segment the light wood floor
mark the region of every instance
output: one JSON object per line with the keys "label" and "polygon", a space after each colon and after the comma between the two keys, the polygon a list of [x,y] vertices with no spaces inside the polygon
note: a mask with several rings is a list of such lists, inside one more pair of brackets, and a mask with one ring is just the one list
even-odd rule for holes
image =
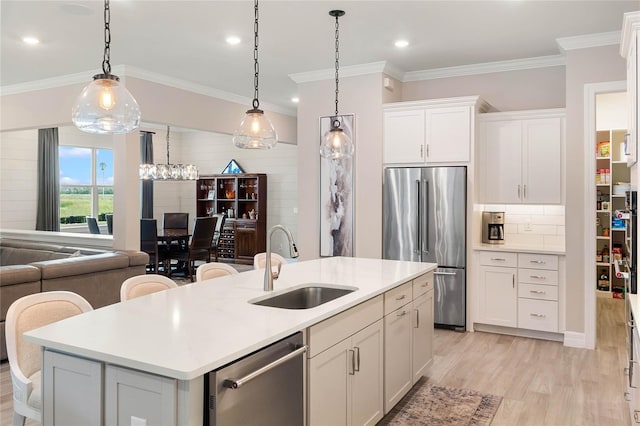
{"label": "light wood floor", "polygon": [[[592,425],[630,425],[627,403],[624,399],[624,380],[623,371],[626,361],[623,300],[598,298],[598,323],[597,350],[589,350],[564,347],[561,343],[478,332],[472,333],[462,333],[445,330],[436,330],[434,361],[428,375],[429,382],[447,386],[460,387],[503,396],[502,402],[492,424],[496,426],[533,425],[537,426]],[[12,415],[11,385],[7,362],[0,364],[0,426],[10,426]],[[39,424],[28,420],[27,426]]]}

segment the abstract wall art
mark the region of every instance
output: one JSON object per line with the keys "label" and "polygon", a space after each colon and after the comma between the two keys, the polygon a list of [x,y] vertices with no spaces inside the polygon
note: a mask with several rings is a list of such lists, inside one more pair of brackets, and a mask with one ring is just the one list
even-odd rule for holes
{"label": "abstract wall art", "polygon": [[[353,244],[354,240],[354,162],[355,156],[342,159],[327,159],[320,156],[320,256],[354,256]],[[352,113],[347,115],[341,115],[342,128],[356,145],[355,130],[355,117]],[[325,133],[330,130],[332,116],[320,117],[320,144]]]}

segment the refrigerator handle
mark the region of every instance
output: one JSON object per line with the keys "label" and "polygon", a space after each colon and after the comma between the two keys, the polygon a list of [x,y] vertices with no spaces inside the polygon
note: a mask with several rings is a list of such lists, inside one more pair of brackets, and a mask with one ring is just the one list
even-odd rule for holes
{"label": "refrigerator handle", "polygon": [[420,180],[416,180],[417,192],[417,212],[416,241],[416,246],[415,253],[420,253],[421,243],[421,191]]}
{"label": "refrigerator handle", "polygon": [[429,225],[430,221],[429,214],[429,184],[428,180],[424,180],[424,193],[425,213],[424,211],[425,219],[424,221],[425,227],[424,235],[425,237],[421,244],[422,252],[429,255]]}

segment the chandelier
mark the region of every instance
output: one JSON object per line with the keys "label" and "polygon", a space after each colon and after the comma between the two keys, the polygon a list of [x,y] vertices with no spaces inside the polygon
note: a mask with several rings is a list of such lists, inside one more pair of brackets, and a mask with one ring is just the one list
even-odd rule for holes
{"label": "chandelier", "polygon": [[196,166],[192,164],[171,164],[169,154],[170,126],[167,126],[166,142],[167,150],[167,164],[141,164],[139,168],[139,173],[140,179],[147,180],[198,180],[198,170]]}

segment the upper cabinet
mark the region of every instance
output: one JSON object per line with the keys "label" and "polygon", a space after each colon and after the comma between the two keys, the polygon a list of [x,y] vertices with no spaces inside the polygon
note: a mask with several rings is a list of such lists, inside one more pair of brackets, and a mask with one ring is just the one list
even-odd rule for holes
{"label": "upper cabinet", "polygon": [[629,104],[628,110],[629,114],[627,143],[628,165],[630,166],[636,163],[637,157],[638,142],[640,139],[639,123],[640,101],[639,91],[640,69],[640,12],[629,12],[624,15],[622,31],[622,37],[620,45],[620,54],[627,59],[627,93]]}
{"label": "upper cabinet", "polygon": [[463,97],[414,102],[391,103],[383,105],[384,149],[384,164],[409,164],[422,165],[432,163],[465,163],[470,161],[472,143],[475,135],[474,125],[477,112],[486,110],[488,105],[477,97]]}
{"label": "upper cabinet", "polygon": [[477,171],[480,183],[479,202],[495,204],[561,204],[563,200],[563,182],[565,123],[565,109],[552,109],[548,110],[526,111],[503,113],[480,114],[480,142],[478,150],[478,158]]}

